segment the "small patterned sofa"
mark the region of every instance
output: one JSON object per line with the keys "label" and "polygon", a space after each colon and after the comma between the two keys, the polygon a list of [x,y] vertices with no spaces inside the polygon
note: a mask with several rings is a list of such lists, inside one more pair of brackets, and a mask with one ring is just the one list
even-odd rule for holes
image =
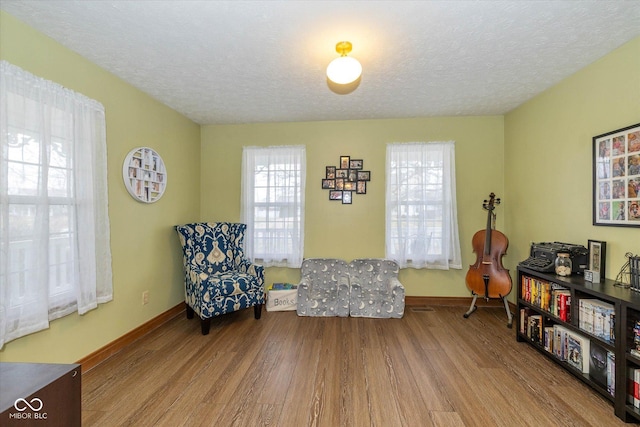
{"label": "small patterned sofa", "polygon": [[200,317],[202,334],[208,334],[212,317],[254,306],[254,315],[257,320],[261,317],[261,310],[264,303],[264,271],[262,266],[251,263],[244,255],[243,242],[246,224],[218,222],[216,223],[195,223],[176,226],[182,248],[185,278],[185,297],[188,318],[193,318],[194,312]]}
{"label": "small patterned sofa", "polygon": [[350,317],[388,318],[403,318],[405,302],[405,289],[398,279],[399,266],[396,262],[386,259],[356,259],[349,264],[350,291]]}
{"label": "small patterned sofa", "polygon": [[302,261],[301,278],[298,290],[297,312],[299,316],[315,316],[319,317],[338,316],[342,317],[397,318],[403,317],[405,304],[405,289],[398,279],[399,266],[395,261],[384,259],[356,259],[349,264],[339,259],[313,258]]}
{"label": "small patterned sofa", "polygon": [[327,317],[335,316],[349,317],[349,288],[348,265],[343,261],[338,259],[318,258],[312,258],[303,260],[301,268],[301,280],[298,286],[297,315],[302,316]]}

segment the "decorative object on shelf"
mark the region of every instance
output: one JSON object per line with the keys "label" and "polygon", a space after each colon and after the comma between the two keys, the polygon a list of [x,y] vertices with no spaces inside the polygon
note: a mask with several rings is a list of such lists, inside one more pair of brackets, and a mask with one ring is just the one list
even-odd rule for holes
{"label": "decorative object on shelf", "polygon": [[340,156],[339,166],[326,166],[326,171],[325,178],[322,179],[322,188],[329,191],[329,200],[340,200],[344,204],[352,204],[353,194],[366,194],[367,190],[367,184],[371,179],[371,172],[363,170],[364,163],[362,159],[353,159],[349,156]]}
{"label": "decorative object on shelf", "polygon": [[571,275],[572,269],[572,261],[569,253],[558,253],[558,254],[555,260],[555,271],[557,275],[562,276],[567,276]]}
{"label": "decorative object on shelf", "polygon": [[605,277],[606,247],[606,242],[593,240],[588,240],[589,259],[588,270],[585,270],[585,280],[595,283],[600,283]]}
{"label": "decorative object on shelf", "polygon": [[126,157],[123,166],[123,178],[126,189],[133,198],[141,202],[148,203],[152,203],[158,201],[164,193],[167,182],[167,174],[164,162],[159,154],[154,150],[148,147],[137,147],[130,151]]}
{"label": "decorative object on shelf", "polygon": [[627,260],[616,276],[614,286],[629,288],[634,291],[640,292],[640,256],[627,252],[625,256]]}
{"label": "decorative object on shelf", "polygon": [[362,67],[358,60],[352,57],[346,55],[352,51],[352,44],[348,41],[342,41],[336,44],[336,50],[341,56],[333,60],[328,66],[326,72],[327,76],[332,82],[343,85],[352,83],[361,77]]}
{"label": "decorative object on shelf", "polygon": [[640,227],[640,123],[593,137],[593,225]]}

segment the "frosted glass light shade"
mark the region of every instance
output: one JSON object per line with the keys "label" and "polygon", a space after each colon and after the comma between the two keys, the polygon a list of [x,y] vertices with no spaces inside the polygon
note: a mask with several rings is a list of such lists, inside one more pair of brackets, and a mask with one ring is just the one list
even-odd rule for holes
{"label": "frosted glass light shade", "polygon": [[353,82],[359,78],[362,72],[362,66],[354,57],[342,56],[335,59],[328,65],[326,73],[328,78],[335,83],[340,84],[348,84]]}

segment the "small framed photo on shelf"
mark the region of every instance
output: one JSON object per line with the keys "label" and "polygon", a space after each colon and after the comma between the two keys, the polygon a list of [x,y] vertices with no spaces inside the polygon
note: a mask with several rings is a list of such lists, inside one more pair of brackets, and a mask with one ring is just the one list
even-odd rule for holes
{"label": "small framed photo on shelf", "polygon": [[606,241],[588,240],[588,249],[589,253],[588,266],[588,271],[591,271],[592,282],[599,283],[605,279]]}
{"label": "small framed photo on shelf", "polygon": [[351,204],[352,202],[352,192],[350,191],[343,191],[342,194],[342,204]]}
{"label": "small framed photo on shelf", "polygon": [[350,163],[350,156],[340,156],[340,168],[343,169],[349,169]]}
{"label": "small framed photo on shelf", "polygon": [[343,191],[339,190],[330,190],[329,195],[329,199],[332,200],[342,200],[343,198]]}

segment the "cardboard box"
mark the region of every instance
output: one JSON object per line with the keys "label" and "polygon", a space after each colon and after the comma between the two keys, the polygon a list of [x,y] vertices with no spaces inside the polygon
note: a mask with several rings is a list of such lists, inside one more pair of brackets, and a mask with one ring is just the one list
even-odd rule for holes
{"label": "cardboard box", "polygon": [[297,289],[288,289],[284,290],[268,290],[267,295],[266,307],[267,311],[295,311],[297,308]]}

